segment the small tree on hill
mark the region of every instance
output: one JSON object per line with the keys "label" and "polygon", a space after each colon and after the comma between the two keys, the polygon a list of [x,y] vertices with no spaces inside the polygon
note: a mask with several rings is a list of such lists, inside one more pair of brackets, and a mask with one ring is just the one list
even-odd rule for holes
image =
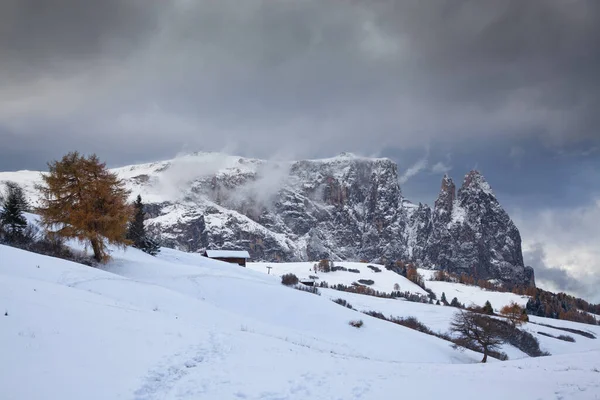
{"label": "small tree on hill", "polygon": [[0,210],[0,224],[6,240],[8,243],[18,241],[24,237],[24,233],[27,226],[27,221],[23,213],[28,210],[29,206],[22,188],[17,184],[13,182],[6,182],[5,185],[6,186],[2,201],[0,205],[2,207]]}
{"label": "small tree on hill", "polygon": [[482,311],[486,314],[490,315],[494,315],[494,311],[492,306],[490,302],[488,301],[486,301],[482,309]]}
{"label": "small tree on hill", "polygon": [[61,161],[54,161],[48,164],[49,173],[42,176],[43,184],[38,186],[41,197],[41,205],[38,210],[42,220],[42,225],[48,230],[53,231],[62,238],[72,238],[84,243],[90,243],[96,261],[103,262],[109,258],[106,249],[106,243],[124,246],[130,243],[126,238],[127,226],[132,212],[127,201],[129,192],[125,188],[123,182],[107,169],[105,164],[100,162],[96,155],[85,157],[75,151],[64,156]]}
{"label": "small tree on hill", "polygon": [[458,301],[457,297],[454,297],[451,302],[450,305],[450,306],[460,308],[462,308],[462,304]]}
{"label": "small tree on hill", "polygon": [[156,255],[160,250],[160,246],[158,242],[147,235],[144,224],[145,216],[144,205],[141,197],[139,194],[133,205],[133,215],[132,219],[129,223],[127,237],[133,244],[133,246],[151,255]]}
{"label": "small tree on hill", "polygon": [[441,296],[441,301],[444,305],[448,305],[448,302],[444,291]]}
{"label": "small tree on hill", "polygon": [[525,309],[514,302],[509,303],[511,304],[505,306],[500,310],[500,314],[504,315],[511,323],[514,326],[522,325],[526,320],[528,314],[524,313]]}
{"label": "small tree on hill", "polygon": [[318,266],[318,270],[325,273],[331,272],[331,265],[328,259],[323,259],[319,261]]}
{"label": "small tree on hill", "polygon": [[499,346],[505,341],[502,338],[502,328],[497,320],[480,314],[469,312],[460,312],[456,314],[451,322],[450,331],[458,336],[453,342],[458,346],[471,349],[475,348],[483,352],[483,356],[482,363],[487,363],[487,358],[491,351],[498,350]]}

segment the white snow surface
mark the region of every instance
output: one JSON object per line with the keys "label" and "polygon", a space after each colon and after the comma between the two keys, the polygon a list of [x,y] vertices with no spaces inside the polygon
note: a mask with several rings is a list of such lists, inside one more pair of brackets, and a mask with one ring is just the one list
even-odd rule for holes
{"label": "white snow surface", "polygon": [[[279,276],[289,273],[293,273],[301,280],[311,280],[310,276],[315,276],[319,277],[315,281],[317,285],[321,282],[327,282],[330,286],[336,284],[341,284],[349,286],[360,279],[371,280],[375,281],[373,285],[364,285],[376,290],[388,293],[392,292],[396,283],[398,284],[402,292],[408,291],[409,292],[423,295],[427,295],[426,291],[404,277],[392,271],[386,270],[383,265],[371,263],[349,262],[334,262],[334,266],[338,266],[361,271],[357,273],[345,271],[337,271],[325,273],[321,272],[315,272],[314,267],[319,262],[299,262],[279,263],[257,262],[255,263],[248,263],[247,267],[256,271],[265,273],[269,272],[268,267],[272,267],[270,273]],[[372,266],[381,270],[381,272],[375,272],[367,266]]]}
{"label": "white snow surface", "polygon": [[425,277],[425,284],[427,288],[432,290],[439,299],[444,292],[448,303],[455,297],[458,301],[468,306],[474,305],[483,306],[486,301],[490,301],[495,311],[499,311],[504,306],[514,302],[524,307],[530,297],[518,295],[508,292],[503,292],[489,291],[476,286],[465,285],[457,283],[435,281],[431,280],[436,271],[424,269],[418,269],[418,272]]}
{"label": "white snow surface", "polygon": [[[74,399],[368,399],[423,398],[477,398],[483,394],[488,399],[600,399],[600,352],[595,339],[582,353],[581,338],[560,356],[478,364],[479,354],[454,350],[448,342],[349,310],[330,301],[328,297],[349,294],[327,290],[319,297],[280,285],[280,277],[166,248],[155,258],[134,249],[112,251],[113,261],[97,269],[0,245],[0,396],[3,400]],[[429,321],[447,319],[449,307],[437,307],[386,299],[395,314],[410,313]],[[361,319],[366,323],[359,330],[348,325],[347,321]],[[352,300],[367,302],[381,300],[363,296]],[[584,327],[600,334],[596,327]]]}

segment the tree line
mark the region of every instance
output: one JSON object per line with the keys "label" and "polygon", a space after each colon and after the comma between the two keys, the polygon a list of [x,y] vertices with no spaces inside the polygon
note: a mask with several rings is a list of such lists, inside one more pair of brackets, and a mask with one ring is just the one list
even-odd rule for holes
{"label": "tree line", "polygon": [[125,188],[124,182],[106,168],[106,164],[100,161],[96,155],[84,156],[76,152],[70,152],[59,160],[48,163],[48,172],[42,175],[42,183],[35,186],[39,196],[39,204],[35,207],[31,207],[22,188],[15,182],[6,182],[4,190],[0,198],[0,242],[21,247],[39,239],[34,227],[27,223],[26,212],[31,211],[39,215],[41,226],[44,230],[44,241],[57,242],[73,239],[90,247],[93,252],[93,259],[97,262],[106,262],[110,257],[106,246],[113,245],[121,247],[133,246],[155,256],[160,250],[159,241],[149,236],[145,229],[144,222],[145,217],[144,206],[140,194],[132,205],[128,200],[131,192]]}

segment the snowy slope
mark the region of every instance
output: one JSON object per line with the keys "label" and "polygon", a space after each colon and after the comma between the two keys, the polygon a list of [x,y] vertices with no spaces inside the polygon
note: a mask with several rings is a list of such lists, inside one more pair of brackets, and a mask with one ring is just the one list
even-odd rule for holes
{"label": "snowy slope", "polygon": [[[325,273],[321,272],[315,272],[313,268],[317,262],[275,263],[248,263],[247,268],[263,273],[268,272],[267,267],[272,267],[270,273],[277,276],[281,276],[288,273],[292,273],[302,280],[311,280],[310,276],[317,276],[315,283],[326,282],[330,285],[339,284],[343,284],[348,286],[360,279],[373,280],[375,284],[367,286],[375,290],[388,293],[392,292],[396,283],[400,286],[400,290],[423,295],[427,294],[424,290],[404,277],[392,271],[386,270],[384,266],[378,264],[351,262],[334,262],[334,264],[345,268],[359,270],[360,274],[346,271],[337,271]],[[375,272],[367,266],[379,268],[382,272]]]}
{"label": "snowy slope", "polygon": [[[373,279],[376,283],[370,287],[378,291],[392,292],[394,283],[399,283],[402,291],[426,295],[425,291],[405,278],[376,264],[336,262],[337,265],[360,270],[360,274],[340,271],[315,274],[312,268],[315,263],[249,263],[248,268],[267,274],[267,266],[272,267],[270,273],[277,277],[287,273],[293,273],[301,279],[308,279],[310,275],[319,275],[317,282],[325,281],[332,285],[340,283],[348,285],[359,279]],[[409,302],[402,299],[386,299],[328,289],[320,289],[323,295],[333,300],[341,298],[347,301],[358,311],[377,311],[387,316],[402,317],[415,317],[435,332],[448,332],[453,315],[457,312],[456,308]],[[475,286],[470,286],[457,283],[431,281],[434,271],[419,269],[426,281],[426,287],[432,289],[439,299],[444,292],[449,302],[455,296],[462,304],[482,306],[488,299],[497,312],[505,305],[515,302],[524,306],[529,297],[512,294],[485,290]],[[539,341],[542,349],[553,354],[566,354],[600,349],[600,339],[592,339],[560,330],[533,324],[525,324],[522,328],[533,334]],[[531,317],[531,321],[556,326],[588,331],[600,338],[600,327],[563,321],[535,317]],[[501,348],[511,359],[526,358],[526,354],[508,344]],[[539,334],[541,332],[556,336],[567,334],[575,337],[576,343],[566,342]],[[376,273],[366,266],[373,265],[381,268],[382,272]]]}
{"label": "snowy slope", "polygon": [[525,306],[529,298],[528,296],[522,296],[507,292],[501,292],[489,291],[476,286],[464,285],[459,283],[434,281],[432,280],[435,271],[423,269],[418,269],[419,274],[424,275],[426,287],[432,290],[439,299],[444,292],[449,303],[455,297],[462,303],[468,306],[472,305],[483,306],[486,301],[490,301],[495,311],[499,311],[504,306],[514,302],[522,306]]}
{"label": "snowy slope", "polygon": [[[0,309],[8,315],[0,315],[0,389],[2,399],[198,399],[322,399],[397,398],[398,389],[408,398],[472,398],[485,389],[490,399],[569,398],[590,399],[598,395],[598,352],[515,362],[493,363],[484,366],[472,363],[480,358],[478,354],[454,351],[445,341],[362,315],[332,303],[326,295],[316,296],[281,286],[277,277],[206,259],[197,255],[165,249],[157,259],[133,249],[113,252],[113,261],[103,270],[0,246]],[[366,321],[362,329],[351,328],[347,321],[358,318]],[[525,378],[528,385],[506,384]],[[436,385],[427,384],[436,376]]]}

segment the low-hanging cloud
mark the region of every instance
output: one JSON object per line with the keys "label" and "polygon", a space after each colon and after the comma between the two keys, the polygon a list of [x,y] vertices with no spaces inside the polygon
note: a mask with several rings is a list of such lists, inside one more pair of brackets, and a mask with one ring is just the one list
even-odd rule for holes
{"label": "low-hanging cloud", "polygon": [[536,136],[553,143],[595,137],[600,123],[600,49],[596,42],[600,34],[600,3],[594,0],[482,1],[401,2],[354,0],[349,2],[233,0],[207,1],[111,0],[83,3],[73,0],[7,0],[0,3],[0,138],[10,153],[55,156],[71,149],[104,153],[112,164],[169,156],[184,147],[192,149],[222,149],[227,146],[242,154],[265,158],[280,148],[300,156],[330,155],[345,150],[373,154],[387,147],[412,148],[436,141],[455,141],[484,136]]}
{"label": "low-hanging cloud", "polygon": [[565,291],[576,294],[595,302],[600,302],[600,295],[598,291],[600,267],[600,250],[598,246],[600,211],[600,196],[588,204],[579,207],[566,209],[543,209],[533,212],[528,212],[526,216],[519,213],[515,213],[515,220],[524,239],[523,244],[525,262],[533,266],[536,273],[536,279],[545,284],[551,289]]}

